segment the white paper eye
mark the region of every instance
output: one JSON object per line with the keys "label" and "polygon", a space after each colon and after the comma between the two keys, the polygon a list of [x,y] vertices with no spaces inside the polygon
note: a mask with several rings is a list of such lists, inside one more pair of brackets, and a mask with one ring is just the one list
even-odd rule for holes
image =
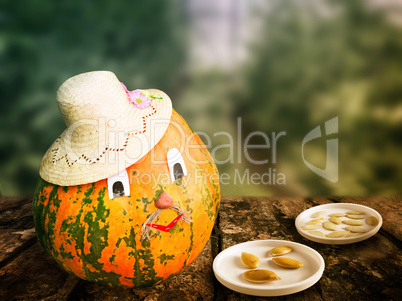
{"label": "white paper eye", "polygon": [[167,160],[171,178],[173,182],[187,175],[187,171],[186,166],[181,154],[178,149],[174,148],[168,151],[167,156]]}
{"label": "white paper eye", "polygon": [[128,175],[126,170],[124,168],[124,170],[115,175],[112,176],[107,179],[109,199],[113,199],[119,197],[126,196],[130,196],[130,189]]}

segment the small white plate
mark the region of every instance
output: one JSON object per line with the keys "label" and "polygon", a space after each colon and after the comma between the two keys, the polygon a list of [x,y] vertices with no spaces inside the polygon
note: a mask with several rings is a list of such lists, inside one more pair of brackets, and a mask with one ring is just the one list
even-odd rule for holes
{"label": "small white plate", "polygon": [[[228,288],[240,293],[257,296],[279,296],[291,294],[304,290],[315,284],[321,277],[323,273],[325,265],[322,256],[316,251],[311,248],[301,244],[283,240],[260,240],[258,241],[251,241],[235,245],[226,249],[217,255],[213,263],[213,270],[218,281]],[[242,252],[250,253],[259,257],[261,263],[258,269],[266,269],[275,272],[282,280],[263,283],[253,283],[248,281],[243,278],[242,274],[250,269],[243,266],[240,259]],[[289,257],[300,261],[305,265],[297,269],[287,269],[276,265],[271,259],[269,255],[269,251],[274,248],[281,246],[290,246],[294,251],[281,257]]]}
{"label": "small white plate", "polygon": [[[349,203],[331,203],[333,204],[328,204],[316,206],[304,211],[297,216],[295,223],[298,232],[304,237],[312,241],[325,244],[336,244],[338,245],[355,243],[369,238],[377,233],[382,224],[382,217],[378,212],[371,208],[361,205]],[[310,230],[305,230],[300,227],[307,225],[308,221],[313,220],[312,214],[320,211],[324,211],[325,215],[319,216],[325,219],[321,222],[329,221],[329,214],[336,213],[345,213],[349,211],[359,211],[363,212],[364,219],[356,219],[364,223],[359,227],[363,228],[366,232],[358,236],[352,237],[331,238],[315,236],[309,233]],[[375,216],[379,222],[377,226],[369,226],[366,221],[369,216]],[[314,229],[314,231],[320,231],[326,234],[334,231],[324,229],[322,226],[320,229]],[[349,225],[342,223],[337,226],[338,230],[342,230]],[[351,219],[346,217],[340,217],[341,220]]]}

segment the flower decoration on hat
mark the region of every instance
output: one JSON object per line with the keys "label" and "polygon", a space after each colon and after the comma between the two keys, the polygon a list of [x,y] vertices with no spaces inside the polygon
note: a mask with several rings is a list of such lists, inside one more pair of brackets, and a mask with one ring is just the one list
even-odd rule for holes
{"label": "flower decoration on hat", "polygon": [[151,104],[152,100],[145,95],[143,94],[141,89],[137,89],[132,91],[128,91],[125,85],[122,83],[123,86],[128,96],[129,100],[135,107],[139,109],[143,109],[149,107]]}

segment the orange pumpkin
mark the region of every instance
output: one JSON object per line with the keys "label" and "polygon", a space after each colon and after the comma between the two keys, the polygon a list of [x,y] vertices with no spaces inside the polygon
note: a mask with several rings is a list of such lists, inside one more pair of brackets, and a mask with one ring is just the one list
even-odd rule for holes
{"label": "orange pumpkin", "polygon": [[[220,197],[218,171],[208,151],[197,134],[192,131],[182,117],[173,110],[169,126],[163,137],[146,156],[126,169],[130,187],[130,196],[109,198],[108,178],[91,184],[72,186],[60,186],[51,184],[41,179],[36,190],[33,204],[35,225],[38,237],[45,250],[66,270],[83,279],[110,286],[143,287],[155,285],[177,273],[192,262],[201,252],[208,240],[218,212]],[[179,179],[173,178],[172,166],[167,160],[167,153],[174,148],[180,151],[183,166],[178,166]],[[175,211],[170,208],[171,202],[179,209]],[[155,218],[151,223],[147,223],[151,217]]]}

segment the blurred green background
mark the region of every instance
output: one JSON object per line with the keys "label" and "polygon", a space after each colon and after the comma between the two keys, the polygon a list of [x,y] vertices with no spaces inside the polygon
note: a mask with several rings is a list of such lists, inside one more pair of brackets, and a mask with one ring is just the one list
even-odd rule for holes
{"label": "blurred green background", "polygon": [[[38,178],[38,169],[41,157],[65,127],[56,103],[56,91],[65,80],[79,73],[96,70],[111,70],[131,90],[138,88],[159,88],[170,95],[174,107],[197,132],[203,132],[204,141],[211,139],[210,149],[221,173],[227,176],[221,191],[227,195],[384,195],[402,194],[402,6],[399,1],[326,1],[322,0],[306,1],[246,1],[200,0],[178,1],[22,1],[0,1],[0,196],[33,194]],[[314,128],[335,117],[339,118],[339,180],[334,184],[313,173],[303,162],[301,153],[303,137]],[[251,149],[249,155],[256,160],[269,159],[268,163],[257,165],[247,161],[243,152],[238,153],[238,145],[253,131],[265,132],[270,138],[272,133],[287,132],[278,141],[276,148],[276,162],[272,161],[273,149]],[[246,171],[259,174],[267,173],[270,167],[277,175],[281,173],[287,180],[281,184],[235,183],[236,174],[243,176]],[[306,159],[318,167],[325,169],[326,141],[323,137],[306,145]],[[249,143],[260,144],[264,142],[256,135]],[[231,142],[233,137],[233,161],[227,144]],[[237,134],[240,120],[241,135]]]}

